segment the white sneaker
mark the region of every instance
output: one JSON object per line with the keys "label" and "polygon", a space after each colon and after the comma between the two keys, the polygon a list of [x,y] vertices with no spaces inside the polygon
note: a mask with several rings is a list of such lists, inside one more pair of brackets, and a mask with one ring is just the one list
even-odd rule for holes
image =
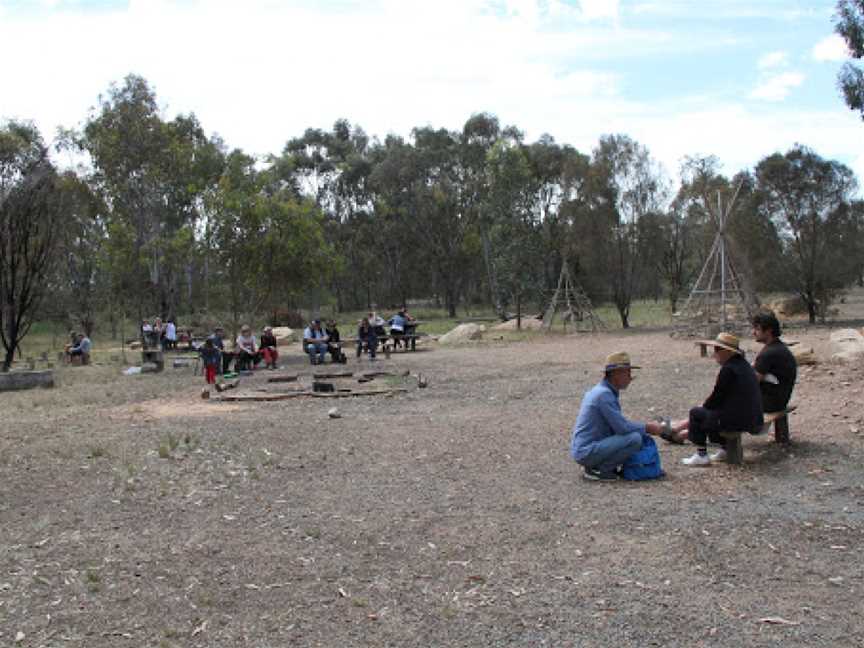
{"label": "white sneaker", "polygon": [[722,448],[714,452],[709,455],[710,461],[715,462],[725,462],[727,458],[727,452]]}
{"label": "white sneaker", "polygon": [[702,467],[711,465],[711,460],[707,454],[701,455],[697,452],[690,457],[682,459],[682,464],[693,467]]}

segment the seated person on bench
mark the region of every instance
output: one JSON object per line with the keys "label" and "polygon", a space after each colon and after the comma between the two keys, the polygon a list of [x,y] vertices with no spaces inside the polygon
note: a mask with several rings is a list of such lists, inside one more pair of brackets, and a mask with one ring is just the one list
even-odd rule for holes
{"label": "seated person on bench", "polygon": [[400,311],[391,317],[388,323],[390,327],[390,335],[392,336],[394,343],[394,348],[397,348],[401,345],[407,324],[407,320],[404,315],[404,311]]}
{"label": "seated person on bench", "polygon": [[797,378],[797,361],[785,343],[780,339],[781,331],[779,322],[772,310],[755,315],[752,321],[752,330],[755,341],[764,344],[753,364],[760,386],[764,413],[785,412]]}
{"label": "seated person on bench", "polygon": [[75,345],[69,348],[68,353],[70,361],[71,362],[77,357],[82,365],[88,364],[92,344],[90,339],[84,334],[79,334]]}
{"label": "seated person on bench", "polygon": [[238,370],[251,370],[259,363],[261,358],[256,337],[251,332],[251,327],[247,325],[242,325],[240,335],[236,338],[235,347],[236,360],[235,367]]}
{"label": "seated person on bench", "polygon": [[376,355],[377,343],[377,336],[374,328],[370,323],[368,318],[363,318],[357,330],[357,340],[356,357],[359,359],[363,351],[364,347],[368,350],[370,359],[374,360]]}
{"label": "seated person on bench", "polygon": [[374,311],[369,313],[367,319],[369,324],[374,330],[376,337],[381,338],[386,337],[387,333],[384,328],[386,322]]}
{"label": "seated person on bench", "polygon": [[333,362],[344,364],[348,359],[342,351],[341,342],[341,337],[337,323],[334,319],[329,319],[326,324],[325,330],[328,340],[327,346]]}
{"label": "seated person on bench", "polygon": [[[660,435],[675,442],[681,438],[675,435],[687,428],[687,437],[696,447],[696,453],[682,460],[683,464],[694,467],[708,466],[713,461],[726,461],[725,447],[709,456],[707,452],[707,440],[725,445],[720,431],[758,433],[763,425],[761,394],[755,372],[743,356],[737,336],[727,333],[720,333],[714,341],[704,341],[714,348],[713,358],[721,367],[713,390],[703,404],[690,410],[688,420],[672,424]],[[667,435],[671,430],[673,438],[669,439]]]}
{"label": "seated person on bench", "polygon": [[278,341],[273,333],[273,329],[269,326],[265,326],[260,341],[260,350],[263,356],[265,363],[265,368],[277,369],[277,362],[279,357],[278,348]]}
{"label": "seated person on bench", "polygon": [[304,331],[303,338],[303,346],[306,353],[310,356],[310,360],[312,364],[324,364],[328,347],[328,337],[324,330],[322,330],[320,319],[314,319]]}

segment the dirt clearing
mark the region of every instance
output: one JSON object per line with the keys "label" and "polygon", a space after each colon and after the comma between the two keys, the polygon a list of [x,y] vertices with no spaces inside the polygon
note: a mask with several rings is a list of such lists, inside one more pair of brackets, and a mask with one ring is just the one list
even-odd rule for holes
{"label": "dirt clearing", "polygon": [[[690,469],[678,463],[692,448],[661,445],[667,479],[653,483],[585,484],[566,450],[581,394],[596,381],[606,353],[626,349],[643,369],[621,401],[630,418],[683,414],[710,391],[717,367],[688,341],[672,340],[667,333],[635,333],[559,336],[518,343],[488,342],[456,349],[432,348],[371,363],[350,361],[346,369],[422,373],[429,387],[418,390],[409,378],[386,382],[409,390],[393,396],[232,404],[200,400],[203,380],[184,369],[124,378],[116,367],[63,369],[58,390],[0,395],[4,415],[0,430],[0,642],[23,646],[711,646],[851,646],[863,644],[864,436],[861,368],[826,364],[803,368],[795,395],[791,448],[779,448],[770,437],[745,438],[745,465]],[[826,356],[828,330],[795,330],[792,336]],[[273,372],[258,372],[242,389],[263,388]],[[301,357],[291,357],[287,371],[311,372]],[[326,414],[337,403],[341,419]]]}

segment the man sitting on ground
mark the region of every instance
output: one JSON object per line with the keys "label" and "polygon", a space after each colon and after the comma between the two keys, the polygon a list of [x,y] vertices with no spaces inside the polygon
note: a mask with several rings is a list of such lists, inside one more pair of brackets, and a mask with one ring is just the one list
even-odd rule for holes
{"label": "man sitting on ground", "polygon": [[262,335],[260,342],[260,352],[262,353],[265,363],[265,367],[273,370],[277,369],[277,362],[279,355],[277,347],[278,343],[271,326],[265,326]]}
{"label": "man sitting on ground", "polygon": [[[764,344],[753,364],[761,391],[763,412],[782,412],[786,410],[793,391],[797,375],[797,361],[785,343],[780,339],[781,331],[779,322],[772,310],[755,315],[752,321],[752,330],[755,341]],[[788,434],[782,441],[788,442]]]}
{"label": "man sitting on ground", "polygon": [[570,452],[574,460],[584,467],[584,479],[598,481],[614,481],[620,478],[618,469],[633,454],[641,449],[643,434],[660,435],[661,425],[655,422],[639,423],[629,421],[623,416],[619,400],[620,391],[625,390],[633,380],[632,370],[640,368],[632,365],[628,353],[621,352],[609,355],[606,359],[603,379],[586,393],[582,401],[577,419],[572,431]]}
{"label": "man sitting on ground", "polygon": [[255,368],[260,361],[261,356],[258,347],[257,338],[251,333],[251,327],[244,324],[241,328],[241,333],[236,339],[235,347],[236,361],[235,367],[239,370],[247,370]]}
{"label": "man sitting on ground", "polygon": [[675,430],[687,429],[687,437],[696,447],[696,454],[682,460],[685,465],[696,467],[708,466],[713,461],[725,461],[727,451],[723,448],[709,456],[707,452],[707,440],[725,446],[721,431],[728,431],[758,433],[763,426],[762,403],[756,374],[744,357],[739,345],[738,337],[729,333],[720,333],[715,340],[705,342],[714,347],[714,359],[721,366],[713,391],[700,407],[690,409],[688,420],[671,426]]}
{"label": "man sitting on ground", "polygon": [[68,351],[70,362],[73,362],[77,357],[82,365],[88,364],[89,360],[92,343],[88,336],[85,334],[79,334],[75,345],[71,347]]}
{"label": "man sitting on ground", "polygon": [[308,327],[304,330],[303,339],[304,350],[310,357],[311,364],[324,364],[328,347],[328,337],[322,329],[320,319],[314,319]]}

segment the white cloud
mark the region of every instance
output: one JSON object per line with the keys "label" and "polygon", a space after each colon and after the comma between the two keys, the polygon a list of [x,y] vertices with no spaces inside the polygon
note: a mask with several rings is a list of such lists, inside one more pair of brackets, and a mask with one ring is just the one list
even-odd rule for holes
{"label": "white cloud", "polygon": [[816,60],[822,62],[830,62],[843,61],[849,58],[849,52],[846,44],[842,37],[836,34],[833,34],[819,41],[812,49],[812,57]]}
{"label": "white cloud", "polygon": [[606,19],[617,20],[619,13],[619,0],[580,0],[579,4],[584,18],[587,20],[593,20]]}
{"label": "white cloud", "polygon": [[758,68],[762,70],[786,66],[788,62],[788,54],[783,51],[775,51],[763,55],[759,60],[757,64]]}
{"label": "white cloud", "polygon": [[[438,2],[379,0],[340,4],[340,11],[318,9],[315,3],[248,0],[240,7],[235,0],[131,0],[126,8],[103,12],[60,10],[44,15],[23,17],[13,12],[0,23],[0,58],[27,62],[0,67],[0,117],[33,118],[49,140],[56,126],[77,126],[112,81],[120,81],[132,71],[147,78],[169,118],[180,112],[194,112],[208,132],[218,132],[228,144],[254,154],[279,153],[287,140],[309,127],[328,128],[338,118],[347,118],[371,135],[408,134],[411,128],[426,124],[458,130],[472,113],[485,110],[526,131],[529,142],[546,132],[588,154],[605,133],[627,133],[642,143],[674,174],[683,154],[716,154],[732,173],[800,140],[824,156],[851,159],[863,149],[858,118],[839,104],[836,112],[780,114],[777,107],[741,100],[727,105],[721,95],[699,100],[681,96],[696,93],[682,77],[678,93],[658,102],[636,101],[625,92],[639,85],[627,72],[631,58],[677,56],[710,47],[718,44],[700,41],[700,35],[617,25],[619,2],[585,1],[577,9],[563,0],[512,0],[507,4],[485,0],[442,0]],[[804,75],[791,71],[769,77],[751,96],[760,100],[780,100],[804,81]],[[34,34],[44,46],[33,50]]]}
{"label": "white cloud", "polygon": [[750,98],[768,101],[782,101],[788,96],[792,89],[801,85],[806,77],[803,74],[795,72],[786,72],[763,80],[750,94]]}

